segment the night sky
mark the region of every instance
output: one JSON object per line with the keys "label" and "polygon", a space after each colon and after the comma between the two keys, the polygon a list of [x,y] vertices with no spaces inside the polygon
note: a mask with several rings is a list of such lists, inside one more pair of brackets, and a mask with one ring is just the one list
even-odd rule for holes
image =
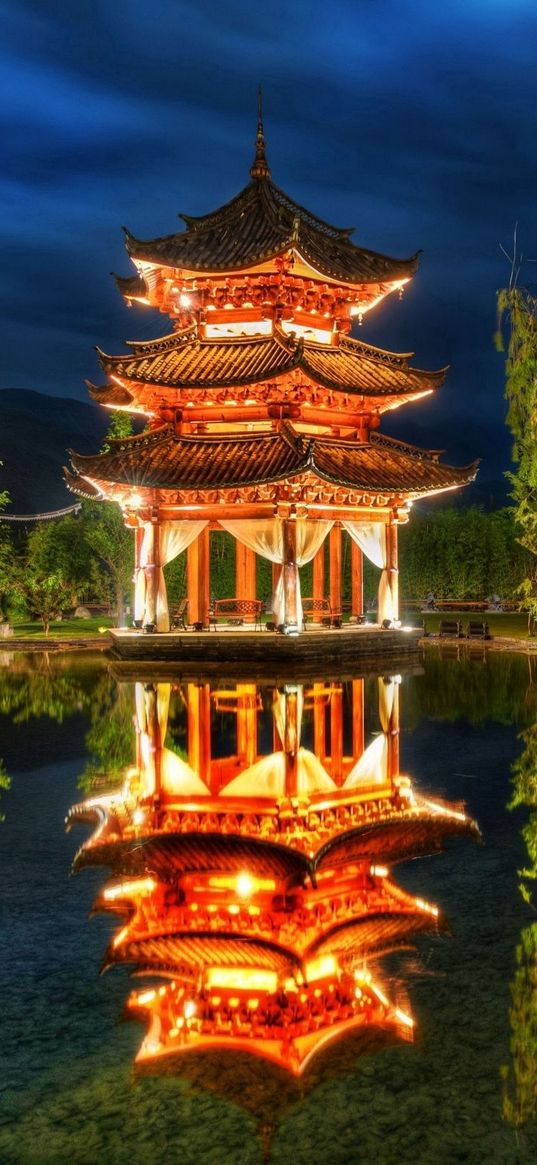
{"label": "night sky", "polygon": [[[274,180],[297,200],[335,225],[356,227],[355,240],[369,248],[404,258],[423,247],[421,268],[402,301],[387,302],[365,322],[359,336],[393,350],[414,350],[419,367],[453,366],[448,382],[435,401],[413,406],[436,425],[459,418],[467,432],[503,423],[503,359],[494,352],[495,296],[510,274],[499,243],[510,249],[516,221],[521,252],[537,257],[537,6],[533,0],[341,0],[290,3],[283,0],[189,0],[3,0],[0,43],[2,140],[7,156],[2,179],[2,386],[87,399],[83,379],[101,380],[93,346],[120,353],[125,339],[149,338],[169,331],[167,319],[143,309],[127,311],[108,273],[133,271],[124,250],[121,223],[146,239],[181,229],[178,211],[201,215],[227,200],[246,184],[253,154],[257,83],[263,84],[267,150]],[[537,266],[523,264],[523,281],[537,279]]]}

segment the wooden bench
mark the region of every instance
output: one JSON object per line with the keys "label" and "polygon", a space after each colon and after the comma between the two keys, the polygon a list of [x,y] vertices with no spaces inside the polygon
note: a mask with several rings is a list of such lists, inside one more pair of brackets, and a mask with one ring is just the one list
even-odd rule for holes
{"label": "wooden bench", "polygon": [[185,631],[187,630],[187,621],[189,601],[187,598],[183,598],[176,609],[171,615],[170,620],[170,627],[171,631],[179,629]]}
{"label": "wooden bench", "polygon": [[329,597],[321,598],[303,597],[302,601],[304,629],[306,629],[308,622],[317,622],[324,626],[333,627],[341,627],[342,617],[341,611],[337,611],[332,609],[331,601]]}
{"label": "wooden bench", "polygon": [[253,599],[227,598],[214,601],[214,608],[209,617],[209,623],[215,630],[218,622],[227,622],[228,624],[240,626],[246,623],[252,624],[255,630],[261,630],[261,616],[263,609],[263,600]]}
{"label": "wooden bench", "polygon": [[475,601],[451,600],[437,600],[435,604],[437,609],[441,611],[486,611],[488,608],[488,602],[483,600]]}
{"label": "wooden bench", "polygon": [[471,639],[479,639],[488,640],[492,638],[490,634],[488,623],[484,621],[470,621],[466,631],[466,638]]}
{"label": "wooden bench", "polygon": [[461,638],[463,634],[461,622],[457,620],[441,620],[439,628],[439,636],[443,638]]}

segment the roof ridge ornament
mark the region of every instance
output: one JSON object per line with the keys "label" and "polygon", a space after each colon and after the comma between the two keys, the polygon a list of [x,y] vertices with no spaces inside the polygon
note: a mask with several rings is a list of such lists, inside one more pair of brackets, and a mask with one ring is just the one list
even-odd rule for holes
{"label": "roof ridge ornament", "polygon": [[265,139],[263,122],[262,99],[262,90],[260,85],[258,88],[258,114],[256,140],[256,150],[253,164],[250,169],[250,175],[252,179],[268,178],[272,175],[266,157]]}

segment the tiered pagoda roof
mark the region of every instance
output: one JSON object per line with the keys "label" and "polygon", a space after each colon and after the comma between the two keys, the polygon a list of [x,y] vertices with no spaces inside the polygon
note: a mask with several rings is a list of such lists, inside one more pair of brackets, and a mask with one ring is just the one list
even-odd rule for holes
{"label": "tiered pagoda roof", "polygon": [[[252,179],[240,193],[218,209],[204,216],[180,215],[186,225],[185,231],[149,240],[140,240],[125,229],[127,251],[133,260],[178,269],[184,272],[225,273],[252,269],[294,250],[314,269],[327,279],[351,284],[386,283],[410,278],[418,267],[418,253],[406,259],[391,258],[356,245],[350,238],[354,228],[339,228],[329,224],[301,206],[279,188],[267,174]],[[122,290],[126,291],[127,281],[121,280]]]}
{"label": "tiered pagoda roof", "polygon": [[[181,436],[170,425],[126,439],[110,442],[110,452],[94,456],[70,455],[74,473],[65,471],[69,488],[82,496],[106,495],[108,486],[183,491],[225,491],[287,483],[308,474],[311,479],[311,501],[314,497],[316,480],[321,501],[323,482],[352,492],[372,491],[392,496],[402,494],[409,498],[456,488],[473,480],[477,471],[477,461],[462,469],[440,464],[437,452],[426,451],[374,432],[366,444],[344,438],[304,435],[285,424],[274,430],[251,433]],[[277,496],[274,488],[269,496]]]}
{"label": "tiered pagoda roof", "polygon": [[[413,353],[402,354],[387,352],[351,338],[341,338],[337,344],[322,344],[294,337],[275,327],[272,335],[200,339],[195,329],[183,330],[150,342],[131,342],[132,353],[116,357],[99,352],[102,367],[113,383],[97,388],[90,385],[90,393],[96,402],[113,408],[133,406],[151,412],[157,402],[167,401],[170,397],[161,390],[219,389],[268,384],[270,398],[278,399],[278,380],[285,376],[285,394],[291,400],[299,393],[302,400],[315,401],[315,387],[320,386],[333,392],[367,399],[367,406],[382,411],[434,391],[445,381],[447,367],[430,373],[408,365]],[[169,395],[179,403],[178,391]]]}

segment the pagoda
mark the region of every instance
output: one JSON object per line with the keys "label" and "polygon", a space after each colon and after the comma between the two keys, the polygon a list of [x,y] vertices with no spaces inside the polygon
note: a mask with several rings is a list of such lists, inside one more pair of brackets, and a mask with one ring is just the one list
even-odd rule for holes
{"label": "pagoda", "polygon": [[272,563],[274,626],[291,634],[303,628],[299,568],[313,560],[313,600],[325,597],[325,538],[329,538],[329,592],[333,609],[341,611],[342,530],[351,535],[352,615],[362,615],[362,554],[379,568],[378,624],[398,622],[398,525],[407,521],[412,500],[459,488],[474,478],[477,464],[458,469],[441,463],[438,452],[423,450],[380,433],[381,414],[439,390],[448,369],[427,372],[413,366],[410,353],[387,352],[350,336],[351,328],[389,295],[400,294],[416,272],[418,255],[398,260],[363,248],[351,240],[352,230],[332,226],[298,204],[271,180],[260,108],[254,159],[247,186],[228,203],[204,217],[182,216],[186,230],[144,242],[126,231],[126,247],[137,273],[116,282],[127,303],[149,305],[168,316],[173,330],[152,341],[130,342],[128,355],[98,354],[107,383],[89,386],[93,400],[112,410],[122,409],[146,418],[146,428],[138,435],[110,442],[109,451],[91,457],[72,454],[66,482],[77,495],[117,501],[135,537],[135,627],[166,632],[171,628],[163,567],[186,550],[190,623],[206,628],[210,619],[210,531],[226,530],[236,541],[236,597],[255,599],[257,554]]}
{"label": "pagoda", "polygon": [[[262,689],[254,682],[220,688],[209,683],[135,683],[135,764],[125,772],[124,787],[73,806],[67,823],[86,822],[94,828],[75,856],[74,869],[104,865],[111,872],[93,907],[120,917],[104,957],[103,968],[128,965],[146,981],[129,995],[128,1015],[143,1021],[147,1029],[135,1063],[143,1070],[173,1058],[179,1071],[198,1053],[247,1053],[298,1079],[326,1047],[370,1027],[411,1038],[415,1021],[381,964],[387,954],[413,946],[417,937],[446,927],[436,906],[398,887],[391,869],[399,862],[440,850],[446,838],[479,833],[462,808],[419,794],[399,765],[399,676],[387,676],[367,685],[375,699],[374,718],[365,715],[366,686],[362,680],[290,684]],[[169,733],[170,700],[181,706],[186,730],[180,752]],[[215,728],[219,755],[211,756],[211,739]],[[222,715],[228,717],[223,751]],[[343,707],[350,718],[344,732]]]}

